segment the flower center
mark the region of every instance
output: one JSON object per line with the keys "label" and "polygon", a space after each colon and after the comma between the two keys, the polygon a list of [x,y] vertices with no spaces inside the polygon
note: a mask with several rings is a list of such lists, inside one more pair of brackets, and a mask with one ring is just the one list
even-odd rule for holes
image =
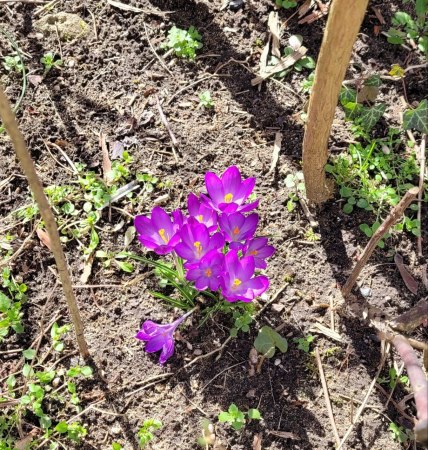
{"label": "flower center", "polygon": [[248,255],[252,255],[255,256],[259,253],[258,252],[257,250],[253,250],[249,252]]}
{"label": "flower center", "polygon": [[205,275],[208,277],[211,277],[212,273],[212,270],[209,268],[208,267],[205,271]]}
{"label": "flower center", "polygon": [[239,227],[235,226],[237,227],[234,227],[233,231],[232,231],[235,236],[239,234],[240,230]]}
{"label": "flower center", "polygon": [[233,194],[231,193],[229,193],[225,195],[224,198],[225,203],[231,203],[233,200]]}
{"label": "flower center", "polygon": [[198,221],[202,223],[203,221],[203,215],[199,215],[196,217]]}
{"label": "flower center", "polygon": [[165,232],[165,229],[162,228],[158,230],[158,233],[164,242],[167,244],[169,239],[168,240],[168,236]]}
{"label": "flower center", "polygon": [[198,255],[200,255],[202,252],[202,246],[200,242],[201,241],[195,241],[194,244],[194,248],[195,246]]}
{"label": "flower center", "polygon": [[235,288],[237,287],[242,283],[240,279],[236,278],[235,278],[233,282],[233,287]]}

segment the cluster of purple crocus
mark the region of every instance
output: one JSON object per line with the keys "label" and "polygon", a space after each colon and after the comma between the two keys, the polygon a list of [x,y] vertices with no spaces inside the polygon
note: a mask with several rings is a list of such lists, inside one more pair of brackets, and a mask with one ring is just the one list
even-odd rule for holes
{"label": "cluster of purple crocus", "polygon": [[[192,282],[197,290],[219,291],[225,300],[231,302],[241,301],[249,302],[266,291],[269,285],[268,277],[255,273],[256,269],[266,269],[266,259],[274,253],[274,247],[268,244],[267,237],[254,237],[260,216],[252,212],[258,205],[258,200],[246,203],[255,185],[255,178],[242,179],[239,169],[235,166],[230,166],[219,178],[215,173],[207,172],[205,176],[205,182],[208,195],[203,194],[199,197],[190,192],[187,203],[189,215],[185,215],[178,209],[169,214],[160,207],[153,208],[150,217],[142,216],[135,216],[135,225],[141,243],[147,248],[160,255],[172,253],[183,260],[186,279]],[[147,342],[145,351],[154,352],[162,349],[160,360],[162,365],[172,354],[174,347],[173,334],[178,325],[186,318],[188,313],[169,325],[159,325],[147,320],[136,337]]]}

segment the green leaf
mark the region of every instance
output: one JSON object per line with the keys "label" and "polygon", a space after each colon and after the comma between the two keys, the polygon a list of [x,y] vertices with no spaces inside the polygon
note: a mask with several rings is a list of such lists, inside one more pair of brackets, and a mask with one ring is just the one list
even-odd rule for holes
{"label": "green leaf", "polygon": [[35,350],[30,348],[30,349],[25,350],[23,351],[23,355],[26,359],[30,360],[34,359],[35,355],[36,355],[36,351]]}
{"label": "green leaf", "polygon": [[423,99],[419,104],[417,108],[408,110],[404,112],[403,117],[403,128],[407,130],[408,129],[415,129],[423,133],[428,133],[428,103],[427,99]]}
{"label": "green leaf", "polygon": [[257,351],[267,358],[273,357],[275,353],[275,348],[278,348],[282,353],[286,352],[288,348],[288,344],[287,340],[269,326],[263,326],[259,331],[258,335],[255,340],[254,345]]}
{"label": "green leaf", "polygon": [[249,409],[248,412],[248,417],[253,420],[261,420],[262,418],[262,417],[258,409]]}
{"label": "green leaf", "polygon": [[354,191],[350,188],[345,186],[342,186],[340,189],[340,194],[343,198],[347,198],[352,196],[353,192]]}
{"label": "green leaf", "polygon": [[60,421],[55,427],[55,431],[56,431],[61,434],[62,434],[66,433],[68,429],[68,425],[67,422],[63,421]]}
{"label": "green leaf", "polygon": [[89,366],[83,366],[81,369],[81,374],[86,377],[92,376],[93,372],[92,368]]}
{"label": "green leaf", "polygon": [[369,86],[380,87],[382,83],[381,79],[379,75],[376,74],[371,76],[364,81],[364,85],[367,86]]}
{"label": "green leaf", "polygon": [[10,309],[12,303],[11,301],[4,293],[0,292],[0,312],[5,313],[6,313],[7,310]]}
{"label": "green leaf", "polygon": [[387,33],[388,36],[387,41],[392,44],[397,45],[405,44],[404,43],[404,39],[406,38],[406,34],[405,33],[394,28],[390,28]]}
{"label": "green leaf", "polygon": [[353,205],[348,203],[346,203],[343,208],[343,212],[346,214],[348,214],[352,213],[353,209]]}
{"label": "green leaf", "polygon": [[356,90],[350,88],[346,86],[345,86],[341,88],[339,96],[340,103],[344,106],[350,102],[355,103],[356,101],[357,94]]}
{"label": "green leaf", "polygon": [[218,419],[220,423],[228,422],[232,420],[234,420],[233,419],[229,413],[224,411],[218,415]]}
{"label": "green leaf", "polygon": [[42,415],[40,418],[40,424],[41,428],[45,429],[49,429],[51,427],[52,423],[52,422],[49,416],[45,415]]}
{"label": "green leaf", "polygon": [[112,445],[112,450],[122,450],[123,448],[121,444],[116,442],[113,442]]}
{"label": "green leaf", "polygon": [[371,227],[365,223],[359,225],[359,229],[368,237],[370,238],[371,237],[373,233]]}
{"label": "green leaf", "polygon": [[360,115],[359,120],[363,128],[367,131],[371,130],[374,126],[380,119],[383,115],[386,109],[386,104],[379,104],[370,108],[362,107]]}
{"label": "green leaf", "polygon": [[22,371],[24,377],[27,377],[33,374],[34,373],[32,367],[28,364],[24,364]]}
{"label": "green leaf", "polygon": [[366,209],[369,205],[368,201],[365,199],[359,199],[357,203],[357,205],[359,208]]}
{"label": "green leaf", "polygon": [[115,261],[119,268],[123,271],[128,273],[132,273],[134,271],[134,267],[132,264],[132,263],[122,261],[118,261],[117,258]]}

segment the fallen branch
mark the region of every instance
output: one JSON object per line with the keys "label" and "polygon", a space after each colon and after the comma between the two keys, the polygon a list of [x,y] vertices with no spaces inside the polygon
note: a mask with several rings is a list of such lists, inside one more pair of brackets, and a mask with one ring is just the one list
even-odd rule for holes
{"label": "fallen branch", "polygon": [[413,187],[407,191],[399,203],[395,206],[387,217],[375,232],[364,249],[358,261],[342,289],[342,293],[345,298],[349,295],[358,277],[377,245],[380,239],[387,233],[391,226],[395,224],[398,219],[402,216],[405,210],[416,197],[419,192],[419,187]]}
{"label": "fallen branch", "polygon": [[[426,160],[425,154],[426,146],[426,136],[424,133],[423,135],[419,150],[420,175],[419,183],[418,204],[417,219],[419,222],[421,228],[422,226],[422,197],[424,189],[423,190],[425,172],[426,168],[425,162]],[[422,234],[421,232],[417,239],[418,256],[423,256],[422,245]]]}
{"label": "fallen branch", "polygon": [[315,352],[316,359],[320,376],[321,382],[323,389],[326,404],[329,417],[337,445],[340,445],[341,440],[340,439],[335,422],[334,417],[331,406],[328,390],[323,369],[321,360],[318,347],[316,347]]}
{"label": "fallen branch", "polygon": [[414,393],[417,415],[417,421],[414,428],[415,437],[417,441],[423,444],[428,444],[428,383],[425,375],[417,357],[410,344],[405,337],[401,335],[396,335],[392,342],[392,343],[399,354],[406,368]]}
{"label": "fallen branch", "polygon": [[389,324],[393,329],[402,332],[408,333],[412,331],[419,326],[428,320],[428,301],[424,299],[418,302],[416,306],[415,306],[405,313],[392,320]]}
{"label": "fallen branch", "polygon": [[27,178],[30,188],[33,193],[38,206],[52,245],[52,250],[56,263],[59,276],[67,303],[71,320],[73,323],[80,352],[82,357],[86,358],[90,355],[84,335],[84,329],[79,310],[74,294],[68,269],[62,247],[56,222],[53,214],[47,199],[41,182],[39,178],[22,134],[19,129],[8,100],[1,85],[0,86],[0,117],[12,141],[13,146],[17,156],[20,161],[23,171]]}

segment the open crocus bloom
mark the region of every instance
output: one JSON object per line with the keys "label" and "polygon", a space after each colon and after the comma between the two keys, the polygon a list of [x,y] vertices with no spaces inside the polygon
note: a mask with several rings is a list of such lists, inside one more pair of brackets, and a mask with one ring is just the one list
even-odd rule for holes
{"label": "open crocus bloom", "polygon": [[188,197],[188,209],[190,216],[195,218],[201,223],[205,224],[210,232],[216,231],[217,227],[217,213],[210,207],[206,204],[201,201],[194,193],[190,193]]}
{"label": "open crocus bloom", "polygon": [[215,210],[226,213],[232,213],[236,211],[247,212],[252,210],[258,206],[258,199],[254,202],[244,205],[244,203],[250,195],[255,185],[255,178],[249,178],[242,181],[239,169],[235,166],[231,166],[222,174],[221,178],[212,172],[207,172],[205,176],[205,183],[209,197],[202,194],[200,195],[208,205]]}
{"label": "open crocus bloom", "polygon": [[269,239],[265,237],[257,237],[253,239],[248,241],[247,241],[243,249],[243,256],[253,256],[255,261],[255,267],[259,269],[263,269],[267,267],[265,259],[273,255],[276,249],[272,246],[267,244]]}
{"label": "open crocus bloom", "polygon": [[239,258],[236,250],[230,250],[225,256],[224,270],[220,280],[222,294],[227,301],[231,302],[238,301],[249,302],[266,291],[269,286],[269,279],[265,276],[258,276],[254,277],[255,265],[254,257],[250,256]]}
{"label": "open crocus bloom", "polygon": [[220,280],[219,277],[222,273],[224,261],[224,255],[215,250],[211,250],[201,259],[196,267],[189,269],[186,275],[187,280],[195,282],[195,288],[201,291],[208,288],[212,291],[216,291],[219,287]]}
{"label": "open crocus bloom", "polygon": [[141,215],[135,217],[134,224],[139,236],[138,237],[141,243],[146,247],[154,251],[160,255],[166,254],[171,252],[179,241],[179,237],[177,233],[179,227],[161,207],[156,207],[152,209],[151,218]]}
{"label": "open crocus bloom", "polygon": [[174,352],[174,333],[176,329],[193,311],[193,309],[173,322],[165,325],[155,323],[151,321],[145,321],[136,336],[137,339],[147,342],[144,349],[149,353],[156,352],[162,349],[159,361],[162,365],[171,357]]}
{"label": "open crocus bloom", "polygon": [[179,233],[181,240],[182,241],[175,246],[175,251],[179,256],[187,261],[185,267],[189,267],[201,260],[204,255],[210,251],[220,249],[224,244],[224,236],[220,233],[214,233],[211,237],[207,228],[204,224],[200,223],[194,218],[190,218],[187,224],[183,226]]}
{"label": "open crocus bloom", "polygon": [[257,227],[259,216],[255,213],[246,216],[241,213],[238,212],[230,214],[222,214],[219,218],[219,225],[224,234],[227,241],[231,243],[229,248],[239,248],[244,241],[253,237]]}

